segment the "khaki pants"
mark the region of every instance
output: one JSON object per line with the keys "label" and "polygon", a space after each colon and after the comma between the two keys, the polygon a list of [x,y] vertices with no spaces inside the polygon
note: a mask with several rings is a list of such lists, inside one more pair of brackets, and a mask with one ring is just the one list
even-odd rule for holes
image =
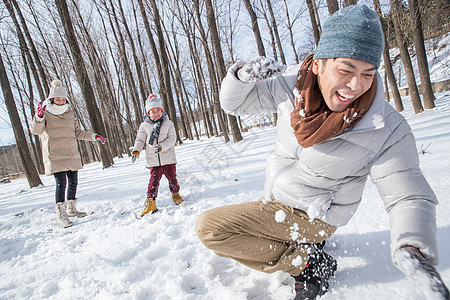
{"label": "khaki pants", "polygon": [[328,238],[335,232],[337,228],[315,218],[312,222],[305,212],[285,205],[276,201],[256,201],[246,203],[221,207],[206,211],[199,216],[196,223],[196,229],[198,237],[206,247],[214,251],[217,255],[231,258],[251,268],[268,273],[281,270],[297,277],[307,265],[310,248],[310,244],[318,243]]}

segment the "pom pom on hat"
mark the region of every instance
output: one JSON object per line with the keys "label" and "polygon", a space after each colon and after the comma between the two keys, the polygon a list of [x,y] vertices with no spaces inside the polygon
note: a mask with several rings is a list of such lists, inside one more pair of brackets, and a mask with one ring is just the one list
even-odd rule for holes
{"label": "pom pom on hat", "polygon": [[385,41],[382,28],[378,17],[374,10],[370,9],[365,5],[351,5],[337,11],[326,20],[323,25],[320,40],[314,55],[314,59],[326,58],[351,58],[361,60],[372,64],[378,68],[380,63]]}
{"label": "pom pom on hat", "polygon": [[150,111],[155,108],[160,108],[163,112],[162,103],[158,97],[154,94],[150,94],[147,99],[145,105],[146,111],[148,115]]}
{"label": "pom pom on hat", "polygon": [[67,91],[65,87],[63,86],[61,81],[57,79],[56,79],[51,82],[51,84],[50,91],[48,96],[47,99],[52,99],[58,97],[64,98],[67,99]]}
{"label": "pom pom on hat", "polygon": [[51,84],[52,87],[62,86],[62,82],[60,80],[56,79],[52,81]]}

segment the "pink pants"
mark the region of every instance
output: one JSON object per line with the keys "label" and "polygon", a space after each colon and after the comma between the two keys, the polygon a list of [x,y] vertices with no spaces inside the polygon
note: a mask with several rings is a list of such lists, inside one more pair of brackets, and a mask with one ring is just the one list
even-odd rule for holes
{"label": "pink pants", "polygon": [[169,182],[169,188],[172,193],[178,193],[180,189],[176,176],[176,164],[170,164],[162,166],[154,167],[150,167],[150,174],[151,174],[148,187],[147,196],[149,198],[157,198],[158,190],[161,178],[164,173]]}

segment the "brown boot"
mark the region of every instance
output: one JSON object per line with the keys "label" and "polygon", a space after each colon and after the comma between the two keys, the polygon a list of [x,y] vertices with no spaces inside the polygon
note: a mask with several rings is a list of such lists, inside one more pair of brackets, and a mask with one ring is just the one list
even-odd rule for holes
{"label": "brown boot", "polygon": [[182,202],[184,201],[182,197],[181,197],[179,193],[172,193],[172,198],[176,205],[178,205]]}

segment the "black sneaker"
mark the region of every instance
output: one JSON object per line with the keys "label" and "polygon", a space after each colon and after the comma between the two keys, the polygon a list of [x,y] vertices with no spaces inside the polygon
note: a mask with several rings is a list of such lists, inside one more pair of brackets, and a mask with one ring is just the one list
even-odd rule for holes
{"label": "black sneaker", "polygon": [[308,264],[299,276],[293,276],[295,280],[295,289],[296,293],[295,300],[311,300],[316,299],[317,295],[321,296],[327,292],[329,285],[328,281],[331,276],[333,276],[337,268],[337,261],[330,255],[320,250],[316,250],[316,252],[310,254]]}
{"label": "black sneaker", "polygon": [[296,294],[294,300],[314,300],[319,293],[321,289],[321,284],[317,278],[312,278],[308,280],[299,280],[295,277],[300,277],[298,276],[294,276],[295,280],[295,288]]}

